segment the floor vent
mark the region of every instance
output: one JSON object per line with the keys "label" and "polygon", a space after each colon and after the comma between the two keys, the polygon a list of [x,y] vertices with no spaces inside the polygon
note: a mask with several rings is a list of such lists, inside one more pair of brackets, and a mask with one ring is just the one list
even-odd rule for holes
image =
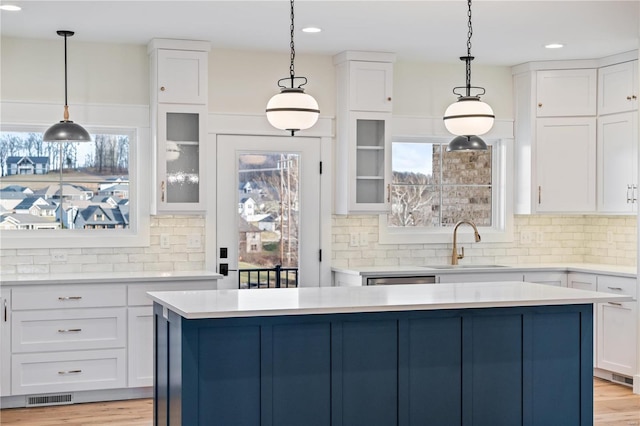
{"label": "floor vent", "polygon": [[69,404],[73,404],[73,397],[71,393],[64,394],[40,395],[27,397],[27,407],[43,406],[62,405]]}
{"label": "floor vent", "polygon": [[612,374],[612,381],[627,385],[633,385],[633,379],[628,377],[622,376],[623,375]]}

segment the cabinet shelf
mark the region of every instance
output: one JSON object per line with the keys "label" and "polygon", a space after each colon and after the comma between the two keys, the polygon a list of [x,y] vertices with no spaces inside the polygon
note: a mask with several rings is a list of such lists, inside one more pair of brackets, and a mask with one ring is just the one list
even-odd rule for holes
{"label": "cabinet shelf", "polygon": [[361,180],[384,180],[384,176],[356,176],[356,179]]}
{"label": "cabinet shelf", "polygon": [[365,146],[359,145],[358,147],[357,145],[357,150],[361,150],[365,151],[368,150],[383,151],[385,147],[381,146]]}
{"label": "cabinet shelf", "polygon": [[179,145],[199,145],[199,142],[197,141],[183,141],[171,140],[167,140],[167,142],[173,142]]}

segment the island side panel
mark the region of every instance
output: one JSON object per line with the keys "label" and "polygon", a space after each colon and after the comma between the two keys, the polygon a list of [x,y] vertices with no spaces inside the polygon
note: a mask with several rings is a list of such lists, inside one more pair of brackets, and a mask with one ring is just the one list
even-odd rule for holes
{"label": "island side panel", "polygon": [[154,426],[169,426],[168,409],[168,401],[169,391],[168,376],[169,370],[168,359],[168,319],[163,318],[162,307],[156,303],[154,305],[154,392]]}

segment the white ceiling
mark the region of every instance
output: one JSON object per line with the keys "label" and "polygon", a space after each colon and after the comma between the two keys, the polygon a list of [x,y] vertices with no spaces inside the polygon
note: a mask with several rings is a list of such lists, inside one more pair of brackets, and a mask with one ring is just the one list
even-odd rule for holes
{"label": "white ceiling", "polygon": [[[0,12],[1,36],[55,39],[58,28],[76,31],[73,41],[129,43],[146,45],[152,38],[173,38],[207,40],[212,42],[212,47],[287,52],[289,48],[289,4],[288,0],[166,1],[60,1],[0,0],[4,4],[19,4],[22,12]],[[638,49],[640,9],[638,0],[616,1],[535,1],[515,0],[505,1],[475,0],[472,6],[473,22],[472,54],[476,57],[474,63],[490,65],[513,65],[529,61],[567,59],[590,59]],[[459,62],[458,57],[466,54],[467,6],[464,0],[425,1],[339,0],[297,0],[295,4],[296,26],[295,44],[297,54],[335,54],[345,50],[361,50],[395,52],[400,59],[427,62]],[[304,34],[298,29],[310,25],[322,27],[320,34]],[[567,47],[557,50],[544,49],[543,45],[551,42],[563,42]]]}

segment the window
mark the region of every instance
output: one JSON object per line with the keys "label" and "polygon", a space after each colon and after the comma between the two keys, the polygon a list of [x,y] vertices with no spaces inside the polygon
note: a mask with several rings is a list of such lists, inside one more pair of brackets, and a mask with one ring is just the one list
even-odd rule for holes
{"label": "window", "polygon": [[0,229],[7,230],[32,231],[56,229],[82,230],[93,229],[124,229],[129,227],[130,218],[129,177],[129,157],[130,135],[120,132],[100,133],[92,134],[93,141],[85,143],[51,143],[42,141],[42,133],[28,132],[1,132],[0,137],[0,164],[2,179],[0,186]]}
{"label": "window", "polygon": [[380,241],[384,243],[399,243],[403,242],[424,243],[449,242],[452,227],[460,220],[471,220],[483,229],[483,240],[487,242],[486,235],[492,234],[488,241],[508,240],[507,200],[506,181],[506,142],[486,140],[490,148],[484,152],[446,152],[448,138],[395,138],[392,143],[392,182],[390,187],[391,211],[380,218]]}

